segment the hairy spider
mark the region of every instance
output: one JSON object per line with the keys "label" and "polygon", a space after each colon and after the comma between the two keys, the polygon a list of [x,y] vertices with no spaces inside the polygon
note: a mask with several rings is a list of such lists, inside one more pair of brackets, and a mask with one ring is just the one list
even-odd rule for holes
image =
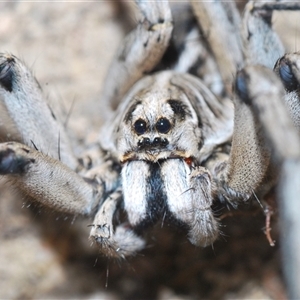
{"label": "hairy spider", "polygon": [[[9,179],[10,183],[35,200],[54,209],[76,215],[94,216],[90,237],[98,244],[105,255],[120,258],[134,254],[145,247],[144,232],[160,220],[174,224],[186,229],[190,242],[197,246],[206,246],[212,244],[219,234],[219,224],[212,207],[215,202],[235,206],[255,196],[263,199],[278,182],[282,163],[298,157],[300,152],[298,137],[300,123],[299,94],[299,53],[285,54],[280,40],[271,25],[273,9],[299,9],[299,4],[275,2],[262,3],[248,2],[242,19],[234,2],[191,2],[193,11],[172,11],[166,1],[136,1],[143,16],[136,28],[126,37],[115,58],[108,73],[101,102],[108,116],[100,134],[99,143],[88,146],[86,151],[79,158],[75,156],[64,126],[45,99],[39,84],[27,67],[13,54],[0,54],[0,95],[19,134],[20,143],[13,141],[0,144],[0,173]],[[237,71],[236,82],[232,81]]]}

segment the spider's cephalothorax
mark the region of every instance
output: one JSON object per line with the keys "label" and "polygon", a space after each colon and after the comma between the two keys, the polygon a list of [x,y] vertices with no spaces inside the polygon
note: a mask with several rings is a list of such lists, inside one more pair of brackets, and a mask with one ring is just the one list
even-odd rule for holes
{"label": "spider's cephalothorax", "polygon": [[[112,132],[108,139],[115,142],[110,152],[116,153],[123,166],[122,171],[122,180],[124,204],[131,225],[139,232],[146,227],[161,218],[165,220],[170,218],[198,233],[191,240],[198,245],[206,245],[212,242],[217,235],[217,224],[213,217],[210,207],[212,203],[211,186],[211,179],[207,170],[199,166],[212,155],[212,150],[219,145],[228,141],[232,133],[233,106],[224,99],[223,103],[206,88],[203,83],[190,75],[164,71],[152,76],[147,76],[136,84],[127,95],[121,105],[115,121],[112,127]],[[202,222],[194,222],[202,218]],[[202,224],[207,224],[208,228]]]}
{"label": "spider's cephalothorax", "polygon": [[115,141],[115,149],[121,162],[136,160],[142,160],[153,162],[164,159],[174,158],[191,159],[201,163],[211,154],[204,153],[208,147],[212,148],[228,140],[232,134],[233,122],[232,105],[225,100],[222,102],[205,87],[202,82],[187,74],[182,74],[168,71],[164,71],[152,76],[147,76],[136,84],[124,100],[120,107],[120,114],[113,127],[114,131],[112,137]]}
{"label": "spider's cephalothorax", "polygon": [[[126,37],[110,68],[101,101],[109,117],[101,131],[100,142],[90,147],[78,160],[74,154],[63,124],[43,95],[41,88],[32,74],[18,58],[9,54],[0,54],[0,95],[18,135],[8,142],[0,144],[0,173],[8,178],[10,183],[35,200],[52,208],[75,215],[82,214],[94,217],[90,237],[98,244],[105,255],[124,258],[144,248],[143,231],[160,219],[170,221],[187,229],[189,239],[194,245],[203,246],[211,244],[218,235],[218,224],[211,208],[215,201],[235,205],[248,200],[254,195],[262,199],[277,182],[283,160],[299,157],[299,90],[300,82],[299,53],[284,55],[283,46],[271,26],[272,9],[299,8],[299,4],[258,3],[250,2],[245,9],[245,15],[242,21],[234,2],[217,1],[210,3],[203,1],[192,1],[194,16],[188,8],[180,20],[172,20],[172,12],[167,1],[136,1],[143,16],[135,29]],[[166,58],[172,49],[175,53],[166,65]],[[275,72],[271,69],[277,61]],[[239,69],[235,84],[233,79]],[[118,214],[122,209],[127,214]]]}

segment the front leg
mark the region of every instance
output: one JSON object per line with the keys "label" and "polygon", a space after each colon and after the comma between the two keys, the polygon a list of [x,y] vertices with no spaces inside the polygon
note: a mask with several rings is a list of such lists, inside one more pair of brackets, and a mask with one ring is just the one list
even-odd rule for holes
{"label": "front leg", "polygon": [[125,39],[111,65],[104,85],[105,89],[103,93],[103,98],[102,103],[106,103],[108,109],[111,107],[116,108],[122,98],[132,85],[146,73],[148,73],[158,64],[169,44],[173,27],[172,22],[171,10],[167,1],[146,1],[138,0],[136,1],[144,18],[140,21],[135,30],[130,33]]}
{"label": "front leg", "polygon": [[[295,139],[289,138],[291,142],[289,147],[280,141],[286,138],[279,133],[289,136],[290,132],[294,130],[290,123],[290,117],[296,126],[300,127],[298,92],[297,89],[298,85],[299,63],[297,63],[297,54],[286,55],[286,56],[278,61],[275,70],[281,78],[285,86],[287,93],[285,94],[281,83],[272,71],[261,67],[247,67],[237,74],[236,89],[238,96],[234,100],[235,107],[234,128],[230,158],[228,162],[219,164],[214,173],[217,178],[219,194],[219,198],[234,203],[239,200],[246,201],[253,195],[263,196],[275,183],[277,179],[278,166],[272,161],[274,148],[277,153],[296,152],[298,148],[295,144]],[[299,9],[299,3],[262,3],[250,1],[246,7],[243,22],[242,33],[246,63],[253,65],[261,64],[271,69],[279,57],[283,55],[284,49],[279,38],[272,28],[272,10],[277,9],[287,9],[292,10]],[[275,122],[282,121],[282,126],[285,130],[278,131],[276,126],[272,124],[271,120]],[[276,147],[272,147],[270,140],[265,136],[271,136],[276,141]],[[291,114],[283,121],[282,116],[286,116],[286,110]],[[257,99],[252,103],[250,105],[250,99]],[[285,105],[281,99],[285,99]]]}
{"label": "front leg", "polygon": [[272,21],[273,9],[275,9],[278,2],[268,3],[264,2],[260,3],[257,1],[249,1],[246,6],[243,18],[242,29],[242,35],[246,65],[255,64],[260,64],[272,69],[276,61],[276,60],[284,54],[284,48],[279,37],[272,27]]}
{"label": "front leg", "polygon": [[233,73],[234,75],[237,69],[243,64],[242,43],[239,33],[240,20],[240,16],[236,6],[235,1],[191,1],[194,12],[204,37],[207,41],[210,49],[214,57],[227,92],[231,95]]}
{"label": "front leg", "polygon": [[26,195],[36,200],[40,203],[63,212],[75,214],[83,214],[87,215],[91,213],[98,203],[102,193],[104,192],[101,185],[96,186],[89,183],[90,180],[85,180],[68,167],[60,162],[52,158],[25,145],[14,142],[10,142],[0,144],[0,174],[5,176],[13,185],[17,187]]}
{"label": "front leg", "polygon": [[90,214],[95,208],[105,193],[110,192],[116,187],[119,170],[114,167],[113,161],[103,159],[103,154],[98,151],[95,155],[101,158],[97,169],[83,166],[81,173],[82,177],[76,173],[82,166],[73,154],[66,131],[63,124],[50,108],[49,104],[43,94],[40,86],[28,68],[15,56],[7,54],[0,54],[0,98],[4,103],[23,144],[13,142],[0,144],[0,173],[10,180],[14,186],[20,189],[34,200],[60,211],[76,214]]}
{"label": "front leg", "polygon": [[[289,94],[285,94],[282,83],[273,71],[261,66],[249,66],[238,73],[236,81],[236,89],[239,96],[235,100],[235,118],[234,131],[230,156],[229,161],[218,165],[215,169],[215,174],[219,188],[219,197],[233,203],[239,200],[247,201],[254,193],[261,197],[265,194],[272,188],[278,179],[281,161],[286,158],[297,157],[300,152],[300,148],[297,137],[299,130],[293,125],[297,123],[299,113],[294,99],[295,95],[291,97]],[[283,64],[281,72],[286,72],[286,64]]]}
{"label": "front leg", "polygon": [[271,156],[271,150],[270,145],[266,143],[263,128],[257,116],[252,112],[251,107],[244,103],[237,97],[234,101],[235,106],[234,121],[234,129],[230,156],[228,162],[223,162],[218,165],[213,172],[217,178],[218,185],[219,197],[222,201],[228,201],[232,203],[236,201],[247,201],[261,185],[267,173],[269,167]]}
{"label": "front leg", "polygon": [[272,16],[274,10],[282,11],[295,11],[300,9],[300,3],[297,1],[250,1],[246,4],[242,26],[242,32],[243,46],[246,64],[244,65],[257,64],[263,65],[269,68],[273,68],[275,63],[280,57],[284,55],[285,49],[279,37],[272,27]]}
{"label": "front leg", "polygon": [[11,54],[0,54],[0,100],[4,102],[8,113],[13,122],[22,142],[28,146],[37,148],[40,151],[56,159],[60,160],[74,170],[77,167],[78,163],[73,153],[64,125],[51,108],[47,100],[43,95],[41,87],[29,69],[16,57]]}
{"label": "front leg", "polygon": [[140,237],[136,235],[131,226],[127,223],[115,224],[115,213],[121,207],[122,194],[120,190],[118,190],[113,193],[106,199],[104,201],[96,215],[93,224],[91,225],[92,229],[91,228],[90,238],[98,244],[102,253],[110,257],[120,258],[124,258],[127,256],[134,255],[138,251],[142,250],[145,245],[145,241]]}
{"label": "front leg", "polygon": [[[249,99],[255,98],[261,103],[265,103],[265,107],[261,111],[269,118],[272,116],[270,105],[277,106],[269,100],[274,99],[274,103],[279,103],[277,111],[277,117],[280,113],[281,109],[286,109],[283,104],[282,99],[284,94],[280,81],[272,71],[259,66],[245,68],[238,73],[236,81],[236,89],[238,96],[234,99],[235,111],[232,144],[229,160],[221,163],[217,165],[213,172],[218,186],[218,195],[221,200],[230,202],[234,205],[239,201],[246,201],[253,195],[260,197],[266,194],[275,183],[277,179],[276,164],[273,163],[273,149],[266,136],[266,128],[259,115],[250,104]],[[271,124],[270,119],[267,121]]]}
{"label": "front leg", "polygon": [[[299,68],[295,53],[279,60],[276,66],[276,71],[282,79],[286,90],[286,94],[281,82],[273,71],[262,66],[249,66],[238,73],[236,81],[236,88],[240,97],[235,100],[236,114],[243,112],[245,117],[237,115],[235,121],[234,137],[229,162],[218,166],[216,181],[218,185],[219,197],[235,204],[235,200],[248,200],[252,194],[262,192],[258,197],[263,197],[265,192],[276,183],[272,179],[279,179],[279,184],[276,188],[280,219],[281,243],[281,248],[284,262],[283,267],[285,274],[290,299],[299,299],[300,295],[299,281],[300,275],[300,221],[299,216],[300,204],[299,200],[300,172],[299,104]],[[273,173],[265,172],[273,169]]]}
{"label": "front leg", "polygon": [[300,204],[299,200],[300,172],[300,154],[299,121],[299,108],[298,104],[299,98],[299,85],[297,63],[295,59],[295,55],[290,55],[294,58],[290,61],[288,56],[278,62],[278,71],[284,83],[285,87],[294,87],[288,89],[285,96],[283,87],[276,76],[270,70],[259,67],[249,67],[242,71],[238,76],[239,88],[247,92],[242,99],[246,104],[250,106],[263,125],[265,133],[274,150],[275,156],[273,161],[276,165],[280,175],[279,185],[277,188],[277,197],[279,209],[282,252],[284,262],[283,267],[286,276],[289,295],[289,299],[299,299],[300,295],[300,290],[298,282],[300,274],[300,223],[299,214]]}
{"label": "front leg", "polygon": [[300,51],[295,53],[290,53],[286,54],[281,58],[277,62],[274,68],[274,70],[280,78],[284,86],[286,92],[284,96],[284,101],[288,110],[290,116],[295,126],[300,130]]}

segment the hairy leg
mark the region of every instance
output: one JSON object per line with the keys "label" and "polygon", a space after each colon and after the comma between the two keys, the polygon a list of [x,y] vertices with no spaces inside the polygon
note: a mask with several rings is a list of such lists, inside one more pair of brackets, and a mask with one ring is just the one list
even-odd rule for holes
{"label": "hairy leg", "polygon": [[233,1],[215,1],[213,4],[205,1],[191,1],[198,22],[201,30],[217,63],[219,71],[224,83],[226,91],[231,93],[233,77],[237,69],[243,65],[242,43],[239,32],[240,20],[240,16],[235,4]]}
{"label": "hairy leg", "polygon": [[[97,166],[94,158],[90,166],[82,160],[81,164],[74,155],[70,146],[67,134],[62,123],[54,114],[43,95],[39,84],[27,67],[15,56],[7,54],[0,54],[0,96],[5,105],[23,144],[13,142],[0,144],[0,155],[1,161],[0,172],[8,178],[13,184],[35,200],[50,207],[66,212],[77,214],[90,214],[105,194],[116,188],[119,171],[110,159],[104,159],[100,150],[94,155],[98,157]],[[80,171],[81,177],[75,172]]]}
{"label": "hairy leg", "polygon": [[76,214],[90,214],[96,206],[99,199],[99,195],[100,189],[98,190],[78,175],[72,170],[61,162],[50,157],[25,145],[14,142],[10,142],[0,144],[0,174],[5,176],[15,186],[19,188],[24,194],[29,196],[47,206],[65,212]]}
{"label": "hairy leg", "polygon": [[132,85],[144,75],[152,70],[161,59],[169,43],[173,27],[172,22],[172,18],[170,8],[168,2],[159,0],[154,2],[144,1],[136,1],[142,14],[143,18],[132,32],[124,40],[116,56],[111,65],[104,85],[105,89],[102,97],[103,103],[107,109],[116,108],[124,95]]}
{"label": "hairy leg", "polygon": [[141,237],[137,236],[129,224],[127,223],[116,224],[115,215],[116,211],[120,209],[122,194],[120,190],[118,190],[111,194],[103,203],[97,213],[94,220],[90,234],[90,238],[94,241],[99,245],[102,252],[109,257],[122,258],[133,255],[138,251],[142,250],[145,245],[145,241]]}
{"label": "hairy leg", "polygon": [[[299,214],[300,207],[299,203],[300,155],[300,144],[298,120],[299,110],[295,104],[295,92],[299,95],[299,80],[297,86],[294,81],[295,89],[284,94],[283,87],[271,71],[262,67],[249,67],[240,73],[237,80],[242,88],[249,91],[245,97],[241,97],[244,102],[252,108],[254,114],[258,116],[259,121],[263,126],[265,133],[273,147],[275,155],[274,162],[279,175],[279,186],[277,189],[277,195],[281,225],[282,250],[284,263],[283,266],[286,276],[290,299],[297,299],[300,295],[300,291],[298,282],[300,266],[299,262],[300,244],[299,233],[300,229]],[[279,74],[284,72],[284,82],[287,86],[286,67],[289,63],[299,64],[296,59],[297,55],[286,55],[277,65]],[[298,69],[294,68],[293,72],[287,74],[296,74],[288,78],[296,81]]]}
{"label": "hairy leg", "polygon": [[73,169],[77,168],[78,163],[72,151],[65,129],[63,125],[53,112],[47,101],[43,95],[41,88],[39,84],[30,71],[19,59],[12,55],[8,54],[0,54],[0,99],[3,101],[23,143],[44,153],[56,159],[61,161]]}

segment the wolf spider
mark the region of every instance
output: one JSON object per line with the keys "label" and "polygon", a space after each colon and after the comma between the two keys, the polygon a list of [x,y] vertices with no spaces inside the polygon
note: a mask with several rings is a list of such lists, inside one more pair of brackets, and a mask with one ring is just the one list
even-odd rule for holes
{"label": "wolf spider", "polygon": [[[159,221],[170,223],[185,229],[191,243],[197,246],[211,245],[219,235],[219,222],[213,209],[214,204],[237,206],[254,198],[264,199],[280,181],[278,192],[281,201],[283,225],[288,218],[289,202],[294,202],[299,161],[300,145],[299,137],[300,119],[299,98],[300,66],[299,53],[285,54],[281,41],[272,29],[271,21],[273,9],[300,9],[299,3],[269,2],[248,2],[242,19],[234,2],[192,2],[193,16],[189,10],[172,13],[168,3],[164,1],[137,1],[142,17],[135,29],[126,37],[110,67],[101,101],[103,108],[107,113],[107,121],[101,130],[98,143],[86,146],[87,150],[79,157],[75,156],[63,123],[56,115],[43,95],[40,85],[25,65],[14,54],[0,54],[0,96],[18,132],[18,139],[0,144],[0,173],[25,194],[38,202],[61,212],[94,217],[90,236],[105,255],[120,258],[133,255],[145,247],[144,231]],[[293,222],[285,242],[292,244],[291,239],[295,237]]]}

